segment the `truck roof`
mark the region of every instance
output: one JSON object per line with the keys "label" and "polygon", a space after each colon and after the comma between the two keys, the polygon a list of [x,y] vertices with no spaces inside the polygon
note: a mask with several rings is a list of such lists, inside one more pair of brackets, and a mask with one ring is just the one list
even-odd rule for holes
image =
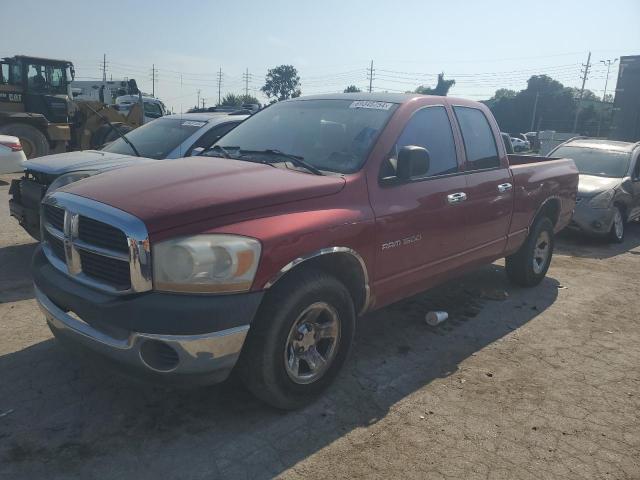
{"label": "truck roof", "polygon": [[356,92],[354,93],[340,93],[303,96],[287,100],[288,101],[321,100],[357,100],[383,102],[395,103],[399,104],[407,102],[416,98],[434,97],[439,98],[445,98],[450,102],[462,105],[478,105],[478,102],[457,97],[445,97],[412,93],[366,92]]}

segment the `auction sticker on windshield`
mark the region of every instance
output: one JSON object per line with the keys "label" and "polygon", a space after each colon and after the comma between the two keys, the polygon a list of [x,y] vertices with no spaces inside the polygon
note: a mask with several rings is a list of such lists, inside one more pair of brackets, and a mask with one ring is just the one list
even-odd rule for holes
{"label": "auction sticker on windshield", "polygon": [[363,100],[359,101],[354,101],[350,104],[349,108],[363,108],[368,109],[389,110],[394,104],[389,102],[373,101],[366,101]]}

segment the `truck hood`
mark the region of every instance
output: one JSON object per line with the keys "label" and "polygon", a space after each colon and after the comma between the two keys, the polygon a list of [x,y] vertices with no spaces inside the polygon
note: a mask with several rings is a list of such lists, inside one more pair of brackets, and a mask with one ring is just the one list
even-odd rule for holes
{"label": "truck hood", "polygon": [[151,234],[187,224],[235,213],[338,193],[346,185],[342,176],[318,176],[278,167],[244,161],[209,157],[191,157],[167,162],[153,162],[110,171],[78,181],[60,190],[95,200],[125,211],[141,219]]}
{"label": "truck hood", "polygon": [[579,176],[578,195],[584,197],[591,197],[607,190],[615,188],[622,183],[623,179],[580,174]]}
{"label": "truck hood", "polygon": [[92,150],[69,152],[40,157],[27,161],[24,165],[25,169],[44,173],[55,176],[59,176],[74,171],[84,170],[101,171],[124,166],[145,161],[154,161],[151,159],[144,159],[139,157]]}

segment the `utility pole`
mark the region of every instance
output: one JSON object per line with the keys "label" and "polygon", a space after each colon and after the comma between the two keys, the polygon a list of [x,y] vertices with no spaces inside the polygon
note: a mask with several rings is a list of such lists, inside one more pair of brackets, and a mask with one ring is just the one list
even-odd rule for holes
{"label": "utility pole", "polygon": [[369,93],[373,92],[372,91],[372,84],[374,76],[373,60],[371,60],[369,71],[367,77],[368,75],[369,85]]}
{"label": "utility pole", "polygon": [[248,67],[246,70],[246,73],[243,74],[243,79],[245,82],[245,96],[248,97],[249,86],[249,82],[251,75],[249,74]]}
{"label": "utility pole", "polygon": [[591,66],[590,60],[591,58],[591,53],[589,51],[586,65],[583,64],[584,69],[583,71],[582,85],[580,91],[578,102],[578,105],[576,110],[572,132],[575,133],[577,129],[578,117],[581,110],[584,91],[586,82]]}
{"label": "utility pole", "polygon": [[618,58],[614,59],[600,60],[600,64],[601,63],[607,66],[607,71],[605,84],[603,96],[601,111],[599,116],[597,134],[598,138],[600,136],[601,126],[603,117],[605,113],[605,109],[606,97],[607,93],[608,81],[610,73],[610,67],[617,62]]}
{"label": "utility pole", "polygon": [[152,69],[151,73],[152,81],[152,96],[155,97],[155,85],[157,78],[157,69],[155,69],[155,64],[152,64]]}
{"label": "utility pole", "polygon": [[103,80],[103,82],[106,82],[106,68],[107,70],[106,63],[106,54],[103,54],[103,60],[101,68],[103,75],[102,74]]}
{"label": "utility pole", "polygon": [[223,74],[221,66],[217,75],[218,89],[218,105],[222,104],[221,103],[221,87]]}
{"label": "utility pole", "polygon": [[207,99],[203,98],[201,99],[202,103],[202,109],[206,108],[205,107],[205,100]]}
{"label": "utility pole", "polygon": [[606,101],[606,97],[608,84],[608,81],[610,73],[610,67],[617,62],[618,58],[615,58],[613,61],[609,59],[605,60],[601,60],[600,63],[607,65],[607,70],[605,86],[604,88],[603,101],[604,102]]}
{"label": "utility pole", "polygon": [[539,97],[539,92],[536,92],[535,100],[534,103],[532,116],[531,120],[531,124],[530,131],[534,131],[535,121],[536,114]]}
{"label": "utility pole", "polygon": [[196,109],[200,104],[200,95],[201,91],[199,88],[197,91],[197,98]]}

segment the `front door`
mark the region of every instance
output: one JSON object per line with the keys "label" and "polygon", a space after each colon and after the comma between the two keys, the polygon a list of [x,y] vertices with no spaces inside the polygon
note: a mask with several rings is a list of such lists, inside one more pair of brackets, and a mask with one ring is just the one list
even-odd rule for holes
{"label": "front door", "polygon": [[[449,200],[465,190],[466,182],[460,168],[449,116],[444,106],[436,105],[422,108],[416,111],[406,125],[384,163],[376,183],[370,182],[369,187],[371,203],[376,219],[376,254],[375,277],[376,288],[382,304],[422,290],[439,270],[446,267],[445,259],[460,253],[464,250],[465,225],[463,204]],[[393,183],[398,149],[410,145],[425,147],[430,155],[430,168],[426,174],[405,183]]]}

